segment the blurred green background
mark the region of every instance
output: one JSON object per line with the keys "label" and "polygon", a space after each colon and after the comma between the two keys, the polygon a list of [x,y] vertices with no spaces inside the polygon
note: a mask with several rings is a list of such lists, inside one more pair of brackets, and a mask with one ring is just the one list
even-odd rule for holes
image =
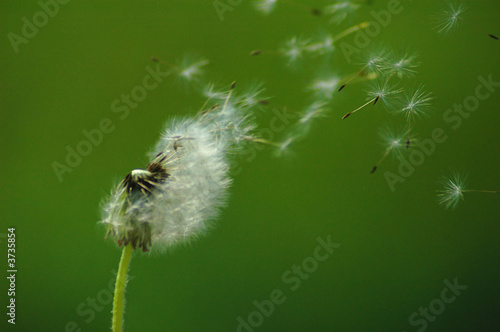
{"label": "blurred green background", "polygon": [[[362,84],[353,85],[332,99],[330,116],[316,121],[307,136],[284,158],[273,158],[270,148],[258,153],[251,163],[240,159],[241,171],[235,176],[228,205],[209,235],[164,255],[135,254],[131,264],[125,320],[125,331],[237,331],[239,317],[246,320],[256,308],[252,302],[268,300],[272,291],[279,288],[287,299],[253,331],[497,331],[499,324],[500,195],[468,194],[456,210],[446,210],[435,201],[439,178],[451,168],[468,172],[470,189],[500,189],[499,163],[500,90],[493,94],[454,131],[443,119],[444,111],[475,93],[479,74],[500,81],[500,44],[482,32],[500,33],[498,1],[469,1],[464,20],[455,33],[444,38],[436,35],[433,19],[446,6],[440,1],[403,1],[404,8],[364,51],[381,48],[418,55],[421,66],[409,85],[423,83],[435,96],[434,109],[415,123],[415,133],[428,138],[434,128],[442,128],[449,138],[392,193],[384,177],[385,170],[397,173],[398,162],[386,160],[374,175],[368,173],[384,151],[376,133],[385,122],[404,125],[404,119],[382,111],[366,111],[344,121],[339,118],[365,101]],[[241,93],[255,81],[263,82],[272,103],[258,117],[264,128],[273,116],[272,107],[298,112],[312,99],[305,86],[324,71],[346,76],[360,69],[337,52],[329,58],[309,58],[298,68],[287,67],[285,58],[267,53],[254,58],[248,55],[253,49],[276,50],[291,36],[313,36],[322,32],[337,33],[353,24],[372,19],[370,10],[382,10],[388,5],[382,0],[364,6],[339,26],[310,14],[304,7],[322,8],[330,2],[313,0],[305,6],[280,1],[269,17],[257,12],[249,0],[231,7],[220,19],[212,1],[70,1],[15,52],[7,36],[10,31],[20,35],[24,16],[30,20],[42,9],[36,2],[0,1],[1,23],[0,89],[2,169],[0,234],[15,226],[17,243],[16,326],[9,325],[3,312],[0,331],[108,331],[110,326],[111,306],[108,289],[119,263],[120,251],[112,242],[103,240],[105,231],[98,226],[100,203],[116,182],[132,169],[146,166],[145,153],[154,145],[167,118],[195,114],[205,99],[193,88],[170,76],[122,120],[111,109],[111,102],[141,83],[153,55],[171,63],[189,53],[209,58],[205,79],[226,86],[236,79]],[[59,182],[51,163],[65,161],[67,145],[73,148],[85,138],[81,131],[96,129],[103,118],[111,119],[116,128]],[[342,244],[293,291],[281,276],[313,255],[318,237]],[[445,279],[454,280],[468,288],[426,325],[410,325],[409,316],[441,297]],[[7,284],[5,276],[0,282],[1,304],[5,312]],[[6,254],[2,254],[2,274],[6,272]],[[6,253],[6,239],[1,237],[0,249]],[[96,298],[94,310],[88,303]]]}

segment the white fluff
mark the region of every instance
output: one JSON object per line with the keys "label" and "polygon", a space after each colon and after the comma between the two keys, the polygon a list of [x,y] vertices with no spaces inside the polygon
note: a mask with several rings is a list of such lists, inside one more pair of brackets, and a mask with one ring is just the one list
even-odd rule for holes
{"label": "white fluff", "polygon": [[151,161],[146,170],[134,170],[120,183],[104,207],[103,224],[108,225],[108,235],[115,237],[120,245],[131,243],[134,248],[139,247],[146,251],[151,248],[158,249],[166,248],[185,241],[202,234],[209,228],[212,220],[217,216],[220,207],[224,204],[231,181],[228,175],[229,167],[228,152],[235,150],[244,142],[248,140],[250,132],[253,128],[252,120],[248,118],[248,107],[238,101],[236,105],[228,104],[193,117],[170,121],[156,146],[150,156]]}

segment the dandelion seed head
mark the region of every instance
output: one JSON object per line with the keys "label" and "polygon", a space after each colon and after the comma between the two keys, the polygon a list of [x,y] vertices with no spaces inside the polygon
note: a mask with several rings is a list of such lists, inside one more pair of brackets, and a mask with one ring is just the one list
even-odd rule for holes
{"label": "dandelion seed head", "polygon": [[292,64],[296,62],[302,58],[304,52],[309,44],[309,40],[305,40],[299,37],[293,37],[286,42],[282,52],[288,60],[288,64]]}
{"label": "dandelion seed head", "polygon": [[441,181],[442,189],[438,190],[438,202],[443,205],[447,208],[455,209],[459,202],[464,199],[463,195],[466,185],[466,177],[458,173],[453,172],[450,177],[443,177]]}
{"label": "dandelion seed head", "polygon": [[138,169],[131,171],[117,187],[103,207],[103,215],[102,224],[108,226],[108,234],[124,245],[131,244],[133,248],[160,250],[191,240],[205,233],[211,226],[220,209],[225,203],[231,180],[228,174],[229,168],[228,154],[242,146],[255,127],[249,108],[245,109],[228,101],[224,107],[219,107],[193,117],[172,120],[168,122],[164,131],[155,147],[149,155],[150,162],[144,170]]}

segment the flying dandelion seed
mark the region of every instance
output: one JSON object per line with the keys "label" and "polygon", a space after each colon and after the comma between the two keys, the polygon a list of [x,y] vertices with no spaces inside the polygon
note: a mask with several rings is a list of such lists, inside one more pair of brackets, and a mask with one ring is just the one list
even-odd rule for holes
{"label": "flying dandelion seed", "polygon": [[368,90],[367,96],[368,101],[353,111],[346,113],[341,119],[345,119],[355,113],[363,109],[367,106],[371,104],[376,105],[380,100],[385,104],[386,108],[390,108],[392,105],[392,99],[402,92],[404,90],[398,87],[389,84],[387,81],[378,80],[371,84],[371,88]]}
{"label": "flying dandelion seed", "polygon": [[305,49],[308,53],[320,55],[328,54],[332,53],[335,49],[334,44],[334,38],[331,34],[327,34],[325,35],[320,37],[316,40],[312,40],[310,44],[305,47]]}
{"label": "flying dandelion seed", "polygon": [[333,36],[329,34],[316,39],[312,38],[305,38],[301,36],[294,36],[284,42],[284,46],[277,50],[270,50],[254,49],[248,54],[251,56],[257,56],[263,54],[276,55],[280,55],[287,59],[287,65],[292,65],[297,63],[306,56],[310,56],[312,57],[329,55],[334,52],[336,42],[360,30],[367,28],[370,24],[367,22],[363,22],[353,26]]}
{"label": "flying dandelion seed", "polygon": [[[463,16],[464,16],[465,8],[464,3],[451,2],[447,2],[447,8],[441,11],[440,15],[437,18],[437,23],[435,29],[439,35],[445,36],[450,34],[457,30],[460,22],[465,22]],[[491,39],[499,40],[498,36],[490,33],[486,33]],[[480,29],[475,26],[473,28],[482,34],[485,33]]]}
{"label": "flying dandelion seed", "polygon": [[254,1],[254,5],[257,11],[259,11],[266,15],[269,15],[275,8],[278,1],[276,0],[256,0],[258,1]]}
{"label": "flying dandelion seed", "polygon": [[327,6],[324,11],[326,16],[331,16],[330,23],[340,24],[349,16],[358,10],[360,6],[360,4],[354,1],[350,0],[338,0],[335,4]]}
{"label": "flying dandelion seed", "polygon": [[372,169],[371,172],[373,175],[385,159],[390,155],[394,156],[397,159],[401,159],[403,154],[404,140],[407,135],[406,131],[400,132],[393,131],[388,126],[379,131],[379,134],[382,139],[385,150],[382,156]]}
{"label": "flying dandelion seed", "polygon": [[381,74],[384,68],[384,64],[387,60],[386,52],[380,52],[374,54],[369,57],[367,61],[364,62],[363,66],[357,73],[352,76],[343,84],[342,84],[338,90],[338,92],[342,91],[347,85],[355,79],[359,77],[365,76],[366,77],[371,75],[369,74],[375,74],[371,76],[374,78]]}
{"label": "flying dandelion seed", "polygon": [[458,27],[459,21],[463,20],[462,15],[464,11],[464,7],[463,3],[456,4],[452,2],[449,2],[446,9],[442,11],[438,20],[438,24],[435,28],[438,34],[443,35],[448,34],[453,31]]}
{"label": "flying dandelion seed", "polygon": [[463,190],[465,189],[466,181],[466,177],[458,173],[454,173],[449,177],[445,177],[441,180],[443,188],[444,189],[438,190],[438,200],[439,204],[443,204],[446,208],[450,208],[454,209],[458,204],[460,200],[463,200]]}
{"label": "flying dandelion seed", "polygon": [[406,53],[401,56],[388,59],[384,64],[386,65],[380,70],[387,74],[387,80],[394,76],[396,76],[401,79],[406,78],[413,77],[416,72],[416,68],[420,65],[416,61],[416,57],[412,55]]}
{"label": "flying dandelion seed", "polygon": [[338,85],[341,80],[338,76],[332,76],[325,79],[317,79],[310,83],[307,89],[314,92],[317,98],[331,100],[334,93],[337,89]]}
{"label": "flying dandelion seed", "polygon": [[408,149],[410,145],[410,137],[412,122],[415,118],[419,117],[427,112],[431,107],[431,102],[433,99],[432,94],[423,90],[423,87],[420,87],[412,93],[407,93],[404,98],[403,105],[399,111],[405,115],[408,122],[406,146]]}
{"label": "flying dandelion seed", "polygon": [[500,190],[484,190],[466,189],[466,176],[456,172],[454,172],[448,177],[443,177],[441,180],[442,189],[438,190],[438,203],[444,205],[446,209],[450,208],[455,209],[459,202],[464,199],[464,193],[469,193],[473,192],[480,193],[488,193],[499,194]]}
{"label": "flying dandelion seed", "polygon": [[203,73],[203,67],[209,64],[209,60],[202,58],[198,58],[187,56],[185,56],[175,67],[177,75],[180,80],[187,82],[197,82],[200,78]]}
{"label": "flying dandelion seed", "polygon": [[302,10],[310,12],[313,16],[321,16],[323,12],[317,8],[312,8],[305,5],[301,1],[281,0],[257,0],[253,2],[255,9],[265,15],[269,15],[273,11],[274,11],[276,7],[278,2],[283,3],[287,3],[287,4],[298,8]]}

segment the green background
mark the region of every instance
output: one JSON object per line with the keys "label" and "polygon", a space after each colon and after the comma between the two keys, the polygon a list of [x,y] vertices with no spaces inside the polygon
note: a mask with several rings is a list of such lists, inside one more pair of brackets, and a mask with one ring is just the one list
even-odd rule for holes
{"label": "green background", "polygon": [[[475,92],[479,74],[500,81],[500,43],[487,37],[482,31],[500,34],[498,1],[469,2],[465,20],[455,33],[444,38],[435,35],[433,19],[444,5],[437,1],[404,1],[404,8],[364,51],[368,54],[378,47],[417,55],[421,64],[417,77],[404,86],[422,83],[435,95],[434,109],[415,123],[415,132],[425,139],[436,128],[443,128],[449,138],[392,193],[384,178],[384,171],[397,172],[398,162],[386,160],[374,175],[368,173],[384,151],[376,133],[385,122],[404,125],[404,119],[380,110],[362,112],[342,122],[341,116],[364,102],[363,85],[353,85],[332,99],[330,116],[316,121],[308,135],[284,158],[274,158],[270,148],[258,153],[252,161],[239,160],[242,171],[234,177],[229,203],[209,235],[164,255],[134,254],[127,293],[125,331],[237,331],[237,317],[246,317],[255,309],[253,302],[268,299],[272,290],[281,288],[287,299],[254,331],[418,331],[409,322],[410,315],[440,296],[446,278],[469,287],[427,327],[428,331],[497,331],[499,323],[500,196],[469,193],[456,210],[446,210],[435,201],[439,178],[451,168],[468,172],[470,189],[500,189],[499,162],[500,90],[491,95],[455,132],[442,116],[444,111]],[[124,174],[147,163],[145,154],[154,144],[167,118],[196,113],[205,98],[173,77],[168,78],[122,121],[111,110],[111,102],[141,83],[153,55],[172,63],[186,54],[202,55],[211,61],[204,79],[226,86],[236,79],[240,93],[257,80],[263,82],[272,103],[258,117],[263,128],[271,121],[273,107],[298,112],[312,99],[305,86],[324,70],[343,76],[360,69],[337,52],[324,64],[324,58],[308,58],[300,68],[288,68],[283,57],[266,54],[251,58],[248,54],[253,49],[275,50],[293,35],[312,36],[322,31],[335,33],[364,20],[371,20],[370,11],[387,7],[383,0],[364,7],[339,27],[289,2],[280,3],[272,14],[264,17],[246,0],[219,18],[211,1],[70,1],[15,54],[6,34],[21,34],[22,17],[31,18],[40,8],[36,2],[0,1],[1,169],[1,233],[15,226],[17,242],[17,325],[11,327],[2,309],[0,330],[33,331],[62,331],[72,321],[83,331],[109,331],[111,316],[107,288],[119,263],[120,251],[112,242],[103,240],[104,230],[98,226],[100,202]],[[60,182],[51,167],[54,161],[63,163],[68,145],[74,148],[84,137],[81,130],[97,128],[102,118],[111,118],[116,128]],[[282,280],[283,273],[313,254],[318,236],[341,244],[294,292]],[[104,304],[90,316],[86,301],[99,295]],[[1,307],[7,305],[5,277],[0,281]],[[2,275],[6,269],[6,254],[1,255]],[[311,6],[323,7],[329,2],[311,1]],[[6,238],[1,238],[0,248],[6,253]],[[79,307],[87,310],[85,316],[76,312]]]}

